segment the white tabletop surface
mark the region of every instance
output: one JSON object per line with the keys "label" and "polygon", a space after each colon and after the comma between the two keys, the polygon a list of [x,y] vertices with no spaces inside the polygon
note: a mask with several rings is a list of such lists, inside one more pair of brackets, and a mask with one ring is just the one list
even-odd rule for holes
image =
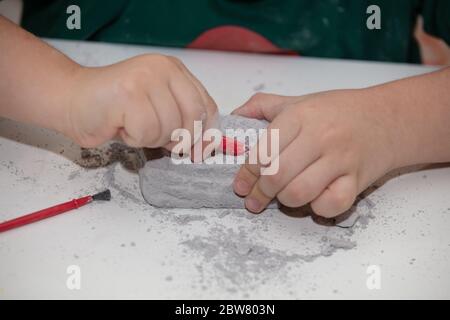
{"label": "white tabletop surface", "polygon": [[[140,194],[137,174],[116,163],[103,167],[87,169],[77,164],[81,150],[65,138],[49,131],[0,119],[0,221],[8,219],[86,194],[110,188],[114,197],[107,203],[95,203],[71,212],[8,232],[0,234],[0,299],[17,298],[187,298],[450,298],[450,168],[444,166],[412,171],[383,180],[379,187],[366,198],[366,205],[357,207],[356,212],[371,217],[365,225],[358,221],[353,229],[321,226],[310,219],[288,216],[276,210],[253,216],[242,210],[158,210],[145,203]],[[51,40],[51,44],[82,64],[94,66],[112,63],[138,54],[158,52],[179,57],[205,85],[224,114],[242,103],[258,90],[289,95],[299,95],[322,90],[362,87],[430,71],[422,66],[227,53]],[[357,244],[350,251],[338,248],[328,256],[319,255],[325,238],[345,238]],[[372,270],[379,271],[379,289],[366,285]],[[79,273],[80,289],[66,285]],[[317,255],[312,259],[305,258],[308,254]]]}

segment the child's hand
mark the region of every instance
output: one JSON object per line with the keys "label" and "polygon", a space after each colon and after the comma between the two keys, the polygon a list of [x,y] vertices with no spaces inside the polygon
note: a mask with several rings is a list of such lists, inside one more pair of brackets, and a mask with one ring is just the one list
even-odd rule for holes
{"label": "child's hand", "polygon": [[200,83],[177,58],[159,55],[143,55],[109,66],[97,68],[81,68],[75,72],[73,86],[67,102],[66,117],[62,131],[80,145],[84,147],[95,147],[117,136],[121,137],[126,144],[135,147],[155,147],[164,146],[170,148],[171,133],[178,128],[187,128],[193,137],[194,120],[203,121],[203,131],[213,125],[216,117],[217,111],[216,105]]}
{"label": "child's hand", "polygon": [[279,129],[280,147],[278,172],[273,175],[260,175],[260,165],[243,165],[234,181],[234,189],[237,194],[246,197],[245,203],[247,208],[254,213],[260,213],[273,198],[277,197],[280,202],[289,207],[297,207],[310,203],[316,214],[327,217],[336,216],[350,208],[358,194],[397,164],[396,154],[402,153],[401,143],[394,143],[394,140],[402,141],[396,128],[396,115],[384,106],[378,96],[363,89],[332,91],[300,97],[286,97],[267,94],[257,94],[241,107],[234,111],[235,114],[256,118],[264,118],[272,122],[267,129]]}

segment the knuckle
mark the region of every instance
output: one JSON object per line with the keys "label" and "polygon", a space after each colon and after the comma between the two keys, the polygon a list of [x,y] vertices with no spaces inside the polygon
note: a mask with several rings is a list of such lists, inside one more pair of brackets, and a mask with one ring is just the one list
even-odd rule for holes
{"label": "knuckle", "polygon": [[259,93],[254,94],[252,98],[256,101],[261,101],[266,99],[268,95],[268,94],[261,92],[257,92]]}
{"label": "knuckle", "polygon": [[117,94],[119,98],[130,99],[135,98],[138,93],[138,87],[139,87],[137,79],[134,74],[135,73],[129,73],[131,74],[124,75],[118,82],[118,84],[116,94]]}
{"label": "knuckle", "polygon": [[308,190],[311,190],[297,184],[295,185],[288,186],[285,190],[280,193],[279,198],[280,202],[289,207],[296,207],[301,206],[307,203],[311,200],[312,193]]}
{"label": "knuckle", "polygon": [[179,72],[183,70],[184,65],[180,59],[173,56],[161,56],[162,61],[163,59],[162,63],[167,69],[172,71],[175,72]]}
{"label": "knuckle", "polygon": [[259,184],[260,184],[260,188],[262,192],[269,196],[275,196],[276,194],[276,190],[280,189],[282,183],[282,179],[281,175],[277,174],[273,174],[275,175],[267,175],[261,176]]}
{"label": "knuckle", "polygon": [[323,130],[321,130],[321,136],[320,138],[322,143],[326,143],[325,144],[335,141],[341,133],[340,132],[338,128],[336,128],[336,126],[332,124],[327,124],[326,126],[325,124]]}
{"label": "knuckle", "polygon": [[255,106],[259,105],[264,101],[267,94],[259,92],[258,92],[251,97],[249,101],[250,104]]}
{"label": "knuckle", "polygon": [[159,54],[157,54],[153,56],[156,62],[158,62],[162,64],[170,64],[170,65],[174,63],[174,58],[170,56]]}
{"label": "knuckle", "polygon": [[144,68],[130,68],[129,70],[120,76],[121,77],[117,80],[116,93],[118,98],[133,99],[137,98],[144,92],[143,88],[145,88],[150,79],[148,70]]}
{"label": "knuckle", "polygon": [[279,171],[278,173],[270,175],[265,175],[261,178],[265,179],[265,180],[267,184],[268,185],[274,188],[281,186],[283,178]]}
{"label": "knuckle", "polygon": [[265,97],[268,95],[260,92],[259,92],[250,97],[250,98],[245,104],[248,110],[256,110],[264,106],[265,102]]}
{"label": "knuckle", "polygon": [[174,56],[163,56],[168,59],[169,59],[170,62],[173,63],[180,65],[183,65],[182,61],[178,58]]}
{"label": "knuckle", "polygon": [[147,55],[146,57],[147,61],[146,59],[147,70],[150,72],[155,72],[155,69],[172,70],[177,70],[178,68],[176,62],[176,58],[169,56],[158,54],[153,54],[151,55]]}
{"label": "knuckle", "polygon": [[249,174],[249,178],[252,177],[257,177],[259,176],[260,168],[257,164],[250,163],[246,163],[245,165],[244,163],[245,172]]}
{"label": "knuckle", "polygon": [[322,127],[320,135],[319,140],[322,145],[326,147],[340,148],[342,151],[346,151],[350,147],[352,138],[352,134],[337,124],[327,124]]}
{"label": "knuckle", "polygon": [[126,121],[124,128],[126,133],[125,136],[134,147],[140,147],[144,146],[149,147],[156,147],[162,144],[161,138],[162,138],[161,126],[159,122],[156,118],[150,111],[143,110],[139,115],[133,114]]}

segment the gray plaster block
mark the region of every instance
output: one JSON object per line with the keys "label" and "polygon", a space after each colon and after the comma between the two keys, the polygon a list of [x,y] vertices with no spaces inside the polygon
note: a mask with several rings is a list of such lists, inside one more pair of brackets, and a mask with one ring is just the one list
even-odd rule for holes
{"label": "gray plaster block", "polygon": [[[196,164],[175,164],[169,156],[157,157],[161,150],[153,150],[149,158],[157,158],[145,162],[143,166],[139,171],[141,189],[143,196],[148,203],[156,207],[173,208],[244,208],[244,199],[234,193],[232,187],[233,179],[241,164],[208,164],[204,163]],[[227,128],[236,129],[263,129],[269,124],[265,121],[230,115],[220,117],[220,129],[225,133]],[[249,147],[257,143],[257,136],[249,139]],[[245,136],[236,135],[237,139],[244,143]],[[278,208],[277,203],[273,202],[269,207]],[[221,153],[214,157],[224,157]]]}

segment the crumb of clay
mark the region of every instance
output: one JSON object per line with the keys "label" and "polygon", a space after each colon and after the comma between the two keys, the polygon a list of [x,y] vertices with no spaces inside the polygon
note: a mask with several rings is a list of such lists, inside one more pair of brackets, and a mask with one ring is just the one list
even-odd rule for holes
{"label": "crumb of clay", "polygon": [[261,83],[259,84],[254,87],[253,86],[253,90],[257,92],[257,91],[261,91],[265,89],[265,84],[263,83]]}
{"label": "crumb of clay", "polygon": [[324,242],[328,242],[332,248],[338,248],[348,250],[354,248],[356,245],[357,244],[353,241],[346,239],[339,238],[323,237],[322,240]]}
{"label": "crumb of clay", "polygon": [[76,163],[85,168],[95,168],[107,166],[111,164],[116,162],[120,162],[125,168],[131,171],[136,171],[138,168],[138,163],[137,150],[124,145],[119,143],[112,143],[105,148],[91,149],[82,148],[80,158],[75,161]]}
{"label": "crumb of clay", "polygon": [[205,216],[197,215],[190,215],[187,214],[183,215],[176,215],[172,216],[173,220],[179,225],[186,225],[192,223],[190,222],[202,221],[206,220],[206,217]]}

